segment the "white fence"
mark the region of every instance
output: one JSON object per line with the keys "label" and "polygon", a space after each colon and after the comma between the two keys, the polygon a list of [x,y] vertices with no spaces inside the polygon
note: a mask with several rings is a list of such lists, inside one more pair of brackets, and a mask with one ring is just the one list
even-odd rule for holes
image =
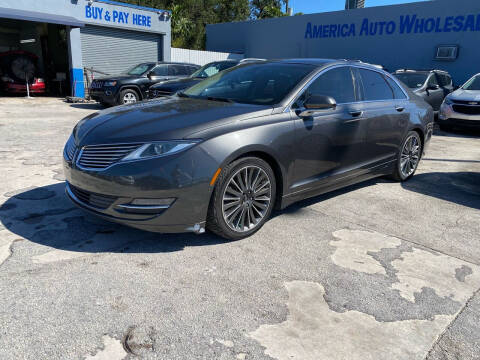
{"label": "white fence", "polygon": [[234,59],[239,60],[244,58],[243,54],[228,53],[220,52],[205,51],[184,49],[180,48],[171,48],[171,61],[178,62],[184,62],[196,64],[203,65],[210,62],[215,61],[230,59]]}

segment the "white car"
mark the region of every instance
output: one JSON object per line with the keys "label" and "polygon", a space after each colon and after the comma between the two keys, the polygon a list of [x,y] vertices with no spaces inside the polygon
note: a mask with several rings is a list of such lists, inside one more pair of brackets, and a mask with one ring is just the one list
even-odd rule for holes
{"label": "white car", "polygon": [[475,75],[457,90],[449,94],[444,100],[441,106],[438,118],[438,122],[442,130],[448,130],[455,126],[468,127],[475,127],[480,128],[480,73]]}

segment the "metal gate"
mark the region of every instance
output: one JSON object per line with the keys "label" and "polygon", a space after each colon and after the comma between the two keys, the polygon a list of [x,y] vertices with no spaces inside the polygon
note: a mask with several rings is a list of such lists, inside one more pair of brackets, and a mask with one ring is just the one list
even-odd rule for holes
{"label": "metal gate", "polygon": [[117,74],[122,72],[132,66],[142,62],[158,61],[162,59],[162,55],[161,34],[150,33],[97,26],[87,25],[81,29],[81,38],[83,62],[84,67],[91,68],[109,74]]}

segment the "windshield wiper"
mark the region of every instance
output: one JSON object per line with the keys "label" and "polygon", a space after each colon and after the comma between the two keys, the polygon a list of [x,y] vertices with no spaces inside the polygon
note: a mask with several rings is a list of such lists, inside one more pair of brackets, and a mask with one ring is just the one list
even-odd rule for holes
{"label": "windshield wiper", "polygon": [[207,100],[216,101],[231,103],[235,103],[234,102],[232,99],[216,97],[208,96],[206,98]]}

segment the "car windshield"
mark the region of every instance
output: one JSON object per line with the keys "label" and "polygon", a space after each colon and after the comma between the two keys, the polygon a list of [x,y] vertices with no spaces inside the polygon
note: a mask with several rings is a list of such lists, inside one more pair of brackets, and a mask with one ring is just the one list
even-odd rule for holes
{"label": "car windshield", "polygon": [[422,73],[396,73],[395,76],[406,85],[410,88],[415,89],[415,88],[419,88],[423,86],[428,77],[428,74]]}
{"label": "car windshield", "polygon": [[462,89],[467,90],[480,90],[480,75],[476,75],[469,80],[465,84],[462,88]]}
{"label": "car windshield", "polygon": [[134,66],[125,71],[124,74],[131,75],[141,75],[149,71],[153,68],[155,64],[153,63],[142,63]]}
{"label": "car windshield", "polygon": [[215,62],[207,64],[203,66],[192,74],[191,77],[198,78],[206,78],[214,75],[221,71],[232,67],[236,65],[237,65],[237,63],[232,61],[224,61],[222,62]]}
{"label": "car windshield", "polygon": [[180,95],[184,96],[242,103],[264,105],[271,105],[279,103],[300,81],[315,69],[315,66],[306,64],[266,63],[252,63],[229,69],[212,76],[201,82],[189,88]]}

